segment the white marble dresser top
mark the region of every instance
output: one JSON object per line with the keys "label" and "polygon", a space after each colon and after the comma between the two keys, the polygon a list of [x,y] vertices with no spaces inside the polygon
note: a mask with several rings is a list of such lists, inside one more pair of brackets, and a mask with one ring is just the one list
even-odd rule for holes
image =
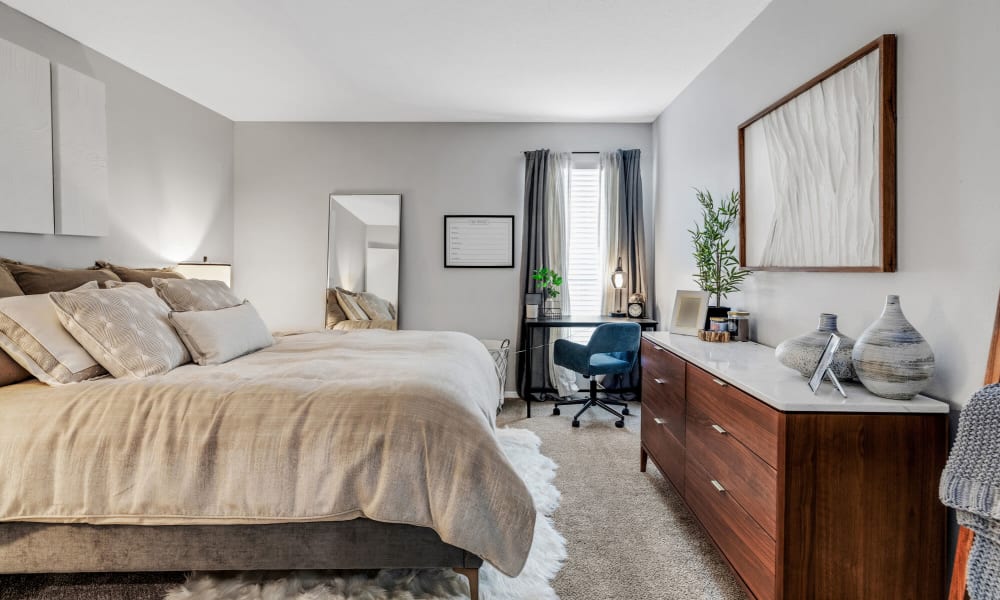
{"label": "white marble dresser top", "polygon": [[950,409],[948,404],[921,395],[907,401],[891,400],[873,395],[857,382],[843,384],[848,397],[844,399],[827,379],[818,391],[815,395],[809,390],[807,380],[797,372],[780,364],[775,357],[773,348],[750,342],[715,343],[702,341],[695,337],[671,334],[667,332],[647,332],[642,335],[650,341],[779,410],[787,412],[914,413],[948,413]]}

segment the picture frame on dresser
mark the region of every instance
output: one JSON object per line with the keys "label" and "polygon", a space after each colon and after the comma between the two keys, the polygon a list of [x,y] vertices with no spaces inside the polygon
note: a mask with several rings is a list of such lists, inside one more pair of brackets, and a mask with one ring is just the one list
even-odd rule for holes
{"label": "picture frame on dresser", "polygon": [[706,291],[696,290],[698,291],[677,290],[675,297],[669,331],[678,335],[697,336],[699,330],[703,329],[706,319],[710,294]]}
{"label": "picture frame on dresser", "polygon": [[738,125],[740,184],[739,242],[741,267],[752,270],[801,271],[892,272],[896,271],[896,36],[885,33]]}

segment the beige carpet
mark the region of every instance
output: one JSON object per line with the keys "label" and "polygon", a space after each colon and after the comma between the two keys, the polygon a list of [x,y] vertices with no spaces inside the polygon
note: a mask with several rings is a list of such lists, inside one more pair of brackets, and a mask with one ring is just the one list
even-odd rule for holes
{"label": "beige carpet", "polygon": [[569,558],[553,586],[563,600],[649,600],[744,599],[744,595],[719,555],[673,489],[651,463],[647,473],[639,472],[639,404],[629,403],[634,416],[627,417],[625,430],[614,427],[614,417],[595,407],[582,416],[580,428],[571,428],[573,406],[563,407],[561,416],[551,416],[551,403],[534,403],[531,420],[525,417],[524,401],[507,399],[498,424],[535,431],[542,440],[542,452],[560,465],[554,485],[562,492],[561,506],[554,515],[556,529],[567,538]]}

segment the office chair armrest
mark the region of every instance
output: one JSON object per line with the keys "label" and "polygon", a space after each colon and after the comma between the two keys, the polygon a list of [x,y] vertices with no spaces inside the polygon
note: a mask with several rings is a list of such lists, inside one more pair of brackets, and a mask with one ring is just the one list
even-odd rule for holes
{"label": "office chair armrest", "polygon": [[583,345],[564,339],[557,339],[554,345],[553,356],[555,364],[585,375],[590,375],[590,353],[587,346]]}

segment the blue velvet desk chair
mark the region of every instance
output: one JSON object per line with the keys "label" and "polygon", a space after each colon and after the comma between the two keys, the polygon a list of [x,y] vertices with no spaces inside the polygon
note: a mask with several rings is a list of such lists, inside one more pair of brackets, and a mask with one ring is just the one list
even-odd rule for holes
{"label": "blue velvet desk chair", "polygon": [[[639,355],[641,329],[638,323],[621,322],[603,324],[597,327],[588,343],[584,345],[562,339],[555,341],[553,357],[555,364],[579,373],[590,379],[589,397],[581,399],[557,402],[553,411],[554,416],[560,414],[559,406],[584,404],[583,408],[573,417],[572,426],[579,427],[579,417],[593,406],[597,406],[620,418],[615,423],[616,427],[624,427],[624,416],[629,414],[627,404],[622,401],[597,398],[597,384],[594,376],[624,374],[631,372]],[[620,413],[613,409],[609,405],[624,407]]]}

